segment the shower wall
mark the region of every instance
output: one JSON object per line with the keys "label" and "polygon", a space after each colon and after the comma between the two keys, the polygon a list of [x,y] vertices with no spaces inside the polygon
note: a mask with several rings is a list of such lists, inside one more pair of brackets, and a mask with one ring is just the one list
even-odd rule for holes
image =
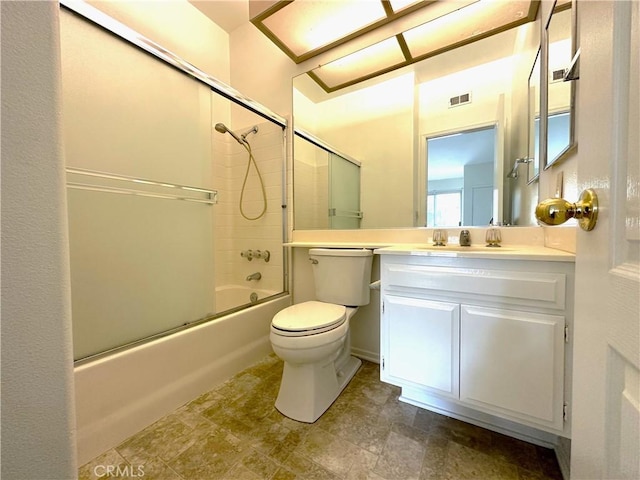
{"label": "shower wall", "polygon": [[[279,292],[283,290],[282,206],[283,136],[282,128],[255,115],[254,122],[238,126],[232,123],[227,123],[234,132],[245,132],[254,126],[258,126],[258,132],[247,137],[263,180],[267,199],[267,209],[264,216],[256,220],[247,220],[241,216],[239,206],[241,192],[249,158],[248,152],[229,134],[224,135],[214,131],[212,135],[214,158],[214,183],[222,188],[214,214],[216,233],[215,245],[216,286],[235,286]],[[249,218],[259,215],[263,207],[262,193],[255,167],[251,165],[245,188],[243,208]],[[269,262],[257,258],[250,261],[240,255],[245,250],[268,250],[270,254]],[[246,276],[259,271],[263,277],[257,281],[247,281]],[[214,115],[214,124],[221,120]]]}

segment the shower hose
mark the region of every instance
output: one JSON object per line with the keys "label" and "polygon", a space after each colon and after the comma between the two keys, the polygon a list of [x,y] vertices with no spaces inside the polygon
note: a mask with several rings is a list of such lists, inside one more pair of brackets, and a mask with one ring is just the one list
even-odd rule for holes
{"label": "shower hose", "polygon": [[[265,215],[267,208],[267,203],[266,192],[263,179],[252,152],[250,144],[246,140],[242,143],[249,155],[247,166],[243,182],[240,196],[239,207],[242,217],[250,221],[257,220]],[[253,217],[248,216],[244,211],[244,197],[245,189],[250,170],[252,164],[253,164],[258,176],[261,189],[263,204],[262,211],[257,216]]]}

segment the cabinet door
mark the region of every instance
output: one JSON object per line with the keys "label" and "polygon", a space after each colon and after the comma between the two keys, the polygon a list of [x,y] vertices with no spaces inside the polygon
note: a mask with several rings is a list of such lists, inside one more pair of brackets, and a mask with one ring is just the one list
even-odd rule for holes
{"label": "cabinet door", "polygon": [[401,386],[417,386],[424,387],[441,395],[457,397],[459,380],[459,305],[455,304],[389,295],[385,295],[383,299],[382,332],[381,331],[383,362],[381,377],[383,381]]}
{"label": "cabinet door", "polygon": [[564,317],[534,313],[461,305],[460,352],[460,399],[481,408],[524,421],[530,424],[538,424],[561,429],[563,418],[564,322]]}

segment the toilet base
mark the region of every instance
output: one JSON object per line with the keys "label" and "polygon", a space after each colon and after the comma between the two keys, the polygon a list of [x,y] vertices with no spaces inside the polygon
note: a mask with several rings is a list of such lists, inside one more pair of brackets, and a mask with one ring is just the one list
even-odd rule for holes
{"label": "toilet base", "polygon": [[356,373],[362,363],[358,358],[350,356],[344,361],[330,361],[323,365],[319,363],[313,364],[290,364],[285,361],[282,381],[275,405],[276,409],[289,418],[306,423],[313,423],[329,408]]}

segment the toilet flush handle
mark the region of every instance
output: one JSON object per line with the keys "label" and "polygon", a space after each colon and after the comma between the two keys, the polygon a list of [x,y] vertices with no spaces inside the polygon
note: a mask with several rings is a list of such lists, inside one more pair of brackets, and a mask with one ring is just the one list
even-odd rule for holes
{"label": "toilet flush handle", "polygon": [[318,260],[313,258],[309,258],[309,260],[312,264],[316,265],[314,264],[318,264]]}

